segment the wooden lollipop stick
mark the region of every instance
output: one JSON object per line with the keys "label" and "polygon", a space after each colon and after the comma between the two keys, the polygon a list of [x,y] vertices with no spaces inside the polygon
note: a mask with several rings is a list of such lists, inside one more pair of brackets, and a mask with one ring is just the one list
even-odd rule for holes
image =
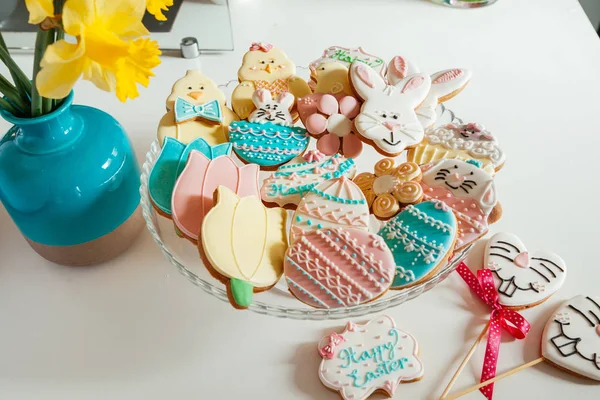
{"label": "wooden lollipop stick", "polygon": [[490,322],[488,322],[468,352],[443,392],[440,399],[443,399],[450,391],[470,359],[474,353],[477,347],[487,333],[489,328]]}
{"label": "wooden lollipop stick", "polygon": [[524,369],[531,367],[544,361],[543,356],[537,359],[522,365],[514,368],[508,371],[493,378],[473,386],[462,391],[457,394],[452,395],[448,397],[439,400],[453,400],[463,396],[469,393],[477,390],[499,380],[514,374]]}

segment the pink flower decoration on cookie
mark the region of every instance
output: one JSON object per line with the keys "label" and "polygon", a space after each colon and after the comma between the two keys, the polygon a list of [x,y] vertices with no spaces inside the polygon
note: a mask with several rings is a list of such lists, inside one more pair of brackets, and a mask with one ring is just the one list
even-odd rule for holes
{"label": "pink flower decoration on cookie", "polygon": [[477,123],[472,122],[462,126],[457,126],[453,124],[448,124],[448,127],[457,131],[464,137],[468,139],[469,138],[477,139],[478,138],[492,141],[495,139],[494,136],[481,125]]}
{"label": "pink flower decoration on cookie", "polygon": [[273,45],[269,43],[257,42],[253,42],[249,49],[251,51],[261,51],[266,52],[270,51],[273,47]]}
{"label": "pink flower decoration on cookie", "polygon": [[314,136],[324,135],[318,139],[317,146],[318,150],[327,155],[332,155],[339,152],[348,157],[357,157],[362,152],[362,141],[353,133],[353,120],[358,114],[360,110],[360,104],[358,100],[352,96],[335,97],[329,94],[314,94],[308,96],[298,105],[301,116],[308,132]]}

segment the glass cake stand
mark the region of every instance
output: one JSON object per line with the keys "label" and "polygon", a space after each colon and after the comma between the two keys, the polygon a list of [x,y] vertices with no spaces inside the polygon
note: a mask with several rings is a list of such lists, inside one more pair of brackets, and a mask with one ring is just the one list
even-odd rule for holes
{"label": "glass cake stand", "polygon": [[[319,309],[308,306],[296,299],[288,290],[284,278],[271,290],[254,295],[253,302],[248,309],[258,313],[277,317],[306,320],[344,319],[383,311],[415,298],[434,287],[446,278],[467,255],[471,246],[458,253],[455,253],[448,263],[440,268],[433,276],[409,288],[401,290],[389,290],[382,296],[371,302],[356,306],[333,309]],[[196,246],[189,241],[178,236],[175,232],[173,221],[158,214],[151,204],[148,191],[148,179],[152,168],[160,152],[160,147],[155,140],[146,156],[142,171],[140,191],[143,213],[147,226],[154,240],[170,263],[191,282],[206,292],[225,302],[229,302],[224,285],[212,277],[204,266]],[[358,172],[371,171],[375,162],[383,157],[366,145],[363,154],[356,160]],[[440,107],[438,111],[439,115],[438,124],[458,120],[450,111]],[[380,223],[373,218],[370,230],[375,232],[379,229]],[[271,173],[261,172],[261,181]],[[309,148],[315,145],[312,139]]]}

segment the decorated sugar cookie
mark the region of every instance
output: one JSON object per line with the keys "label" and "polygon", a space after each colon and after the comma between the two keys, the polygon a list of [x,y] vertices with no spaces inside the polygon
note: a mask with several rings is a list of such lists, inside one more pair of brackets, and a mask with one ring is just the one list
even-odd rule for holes
{"label": "decorated sugar cookie", "polygon": [[172,195],[172,217],[175,225],[184,236],[194,242],[198,241],[203,219],[213,206],[214,192],[220,185],[228,188],[241,197],[248,196],[259,196],[258,180],[259,168],[257,164],[250,164],[239,168],[230,156],[222,155],[211,159],[199,151],[191,150],[187,164],[175,184]]}
{"label": "decorated sugar cookie", "polygon": [[364,172],[358,175],[354,178],[354,182],[359,186],[365,196],[372,211],[379,219],[389,219],[398,213],[403,206],[420,202],[423,197],[423,192],[419,182],[421,178],[421,171],[418,165],[414,163],[403,163],[396,166],[394,160],[390,158],[384,158],[377,162],[374,167],[374,173]]}
{"label": "decorated sugar cookie", "polygon": [[542,354],[545,359],[561,368],[581,376],[600,381],[600,297],[580,295],[567,301],[555,312],[546,325],[542,338]]}
{"label": "decorated sugar cookie", "polygon": [[246,308],[251,304],[254,292],[268,290],[277,283],[283,272],[283,261],[287,246],[286,224],[287,212],[281,208],[266,208],[257,196],[238,197],[234,192],[223,186],[219,186],[216,192],[216,204],[208,213],[202,223],[201,245],[199,247],[210,265],[211,272],[225,282],[231,303],[235,308]]}
{"label": "decorated sugar cookie", "polygon": [[423,188],[424,200],[434,199],[442,201],[452,209],[457,216],[459,232],[455,249],[460,250],[487,233],[489,224],[499,220],[501,213],[497,200],[493,176],[481,169],[479,162],[471,160],[466,162],[461,160],[444,159],[435,163],[422,166],[424,173],[420,183]]}
{"label": "decorated sugar cookie", "polygon": [[257,164],[262,167],[274,168],[289,161],[295,157],[305,152],[309,142],[309,137],[304,128],[291,126],[293,122],[289,109],[294,105],[294,95],[284,92],[274,99],[269,91],[265,89],[259,89],[254,94],[252,99],[257,108],[252,113],[247,121],[235,121],[229,127],[229,140],[233,145],[233,150],[244,162]]}
{"label": "decorated sugar cookie", "polygon": [[365,231],[338,227],[333,229],[327,228],[310,231],[300,237],[287,251],[284,266],[284,270],[289,289],[298,300],[317,308],[335,308],[359,305],[372,301],[384,294],[389,288],[394,277],[395,267],[394,259],[389,249],[380,236]]}
{"label": "decorated sugar cookie", "polygon": [[[431,87],[426,97],[416,110],[416,113],[420,122],[424,128],[429,128],[435,123],[437,116],[436,109],[438,105],[451,99],[461,92],[471,79],[472,74],[469,70],[462,68],[454,68],[437,72],[431,75]],[[414,74],[419,72],[416,66],[401,56],[396,56],[390,63],[388,69],[387,77],[390,83],[394,85],[399,81],[406,78],[409,74]]]}
{"label": "decorated sugar cookie", "polygon": [[422,378],[424,374],[423,364],[419,357],[419,348],[416,339],[408,333],[397,328],[393,319],[387,316],[380,316],[364,324],[357,324],[348,322],[343,332],[339,334],[334,332],[320,340],[318,347],[318,351],[322,358],[319,368],[319,377],[322,383],[328,388],[339,393],[343,400],[365,400],[375,392],[379,392],[390,397],[394,396],[399,384],[416,381]]}
{"label": "decorated sugar cookie", "polygon": [[242,65],[238,71],[238,78],[240,82],[232,94],[232,107],[240,119],[247,119],[255,107],[252,100],[252,96],[256,90],[263,89],[269,90],[274,98],[285,92],[289,92],[298,98],[308,95],[311,91],[306,81],[296,75],[295,66],[283,51],[267,43],[253,43],[249,50],[243,57]]}
{"label": "decorated sugar cookie", "polygon": [[302,157],[298,157],[287,164],[280,167],[265,180],[261,189],[261,198],[266,203],[274,203],[280,206],[291,205],[298,205],[303,197],[311,191],[311,189],[328,179],[337,178],[345,176],[351,179],[356,173],[356,166],[353,159],[344,157],[338,154],[331,156],[327,156],[317,150],[309,150]]}
{"label": "decorated sugar cookie", "polygon": [[355,97],[348,95],[312,94],[299,99],[297,106],[300,117],[309,134],[319,138],[317,142],[317,149],[328,156],[339,152],[347,157],[358,157],[362,151],[363,143],[355,134],[353,126],[353,121],[360,111],[360,103]]}
{"label": "decorated sugar cookie", "polygon": [[185,167],[189,155],[192,150],[198,151],[204,154],[208,159],[212,159],[222,155],[229,155],[231,151],[231,143],[226,143],[215,146],[210,146],[204,139],[199,138],[186,145],[171,137],[166,137],[161,151],[150,173],[148,187],[150,198],[154,207],[164,216],[171,216],[171,205],[173,189],[177,179]]}
{"label": "decorated sugar cookie", "polygon": [[447,259],[453,250],[457,234],[457,225],[456,218],[452,212],[444,203],[429,201],[408,206],[396,216],[387,222],[378,234],[382,237],[392,252],[396,265],[396,272],[395,277],[391,289],[400,289],[411,286],[434,273]]}
{"label": "decorated sugar cookie", "polygon": [[356,129],[361,138],[374,146],[376,150],[386,155],[394,156],[399,154],[407,148],[417,145],[423,138],[424,130],[416,115],[415,110],[423,101],[428,94],[431,84],[430,77],[424,74],[413,74],[390,85],[378,74],[372,69],[360,62],[353,62],[350,71],[350,76],[352,84],[359,96],[364,100],[360,113],[354,121]]}
{"label": "decorated sugar cookie", "polygon": [[409,149],[407,157],[409,161],[413,161],[419,164],[425,164],[443,159],[459,159],[465,161],[472,159],[482,162],[482,168],[492,174],[502,168],[505,161],[505,155],[494,136],[482,126],[476,123],[461,124],[459,125],[451,123],[435,128],[429,128],[425,133],[425,139],[415,148]]}
{"label": "decorated sugar cookie", "polygon": [[563,284],[566,277],[567,269],[564,261],[557,255],[551,252],[539,251],[530,254],[525,246],[518,237],[510,233],[496,233],[488,242],[484,254],[484,267],[493,271],[494,278],[499,295],[499,301],[502,305],[519,308],[535,306],[545,300],[557,291]]}
{"label": "decorated sugar cookie", "polygon": [[226,142],[227,128],[231,122],[239,119],[226,105],[226,99],[224,94],[213,81],[197,70],[188,70],[184,77],[176,81],[166,102],[167,112],[159,122],[158,131],[158,141],[162,145],[166,137],[171,137],[185,144],[189,143],[198,138],[203,138],[210,146]]}
{"label": "decorated sugar cookie", "polygon": [[359,187],[346,177],[342,176],[336,179],[330,179],[311,189],[310,193],[306,194],[299,204],[293,216],[290,233],[290,243],[294,243],[300,236],[309,231],[325,228],[334,228],[338,227],[359,229],[367,231],[369,220],[369,208],[365,198]]}

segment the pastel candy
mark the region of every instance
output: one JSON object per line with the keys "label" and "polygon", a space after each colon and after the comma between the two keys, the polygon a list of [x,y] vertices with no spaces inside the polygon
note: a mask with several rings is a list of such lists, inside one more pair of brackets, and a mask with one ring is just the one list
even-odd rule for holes
{"label": "pastel candy", "polygon": [[400,289],[414,284],[434,271],[453,249],[456,237],[457,227],[456,219],[451,210],[442,203],[429,201],[413,205],[409,205],[395,217],[388,221],[379,232],[392,252],[396,265],[395,277],[391,289]]}
{"label": "pastel candy", "polygon": [[300,237],[287,252],[284,263],[284,270],[289,289],[302,302],[318,308],[334,308],[358,305],[375,299],[388,290],[394,276],[395,266],[392,254],[380,236],[362,230],[334,228],[311,231]]}

